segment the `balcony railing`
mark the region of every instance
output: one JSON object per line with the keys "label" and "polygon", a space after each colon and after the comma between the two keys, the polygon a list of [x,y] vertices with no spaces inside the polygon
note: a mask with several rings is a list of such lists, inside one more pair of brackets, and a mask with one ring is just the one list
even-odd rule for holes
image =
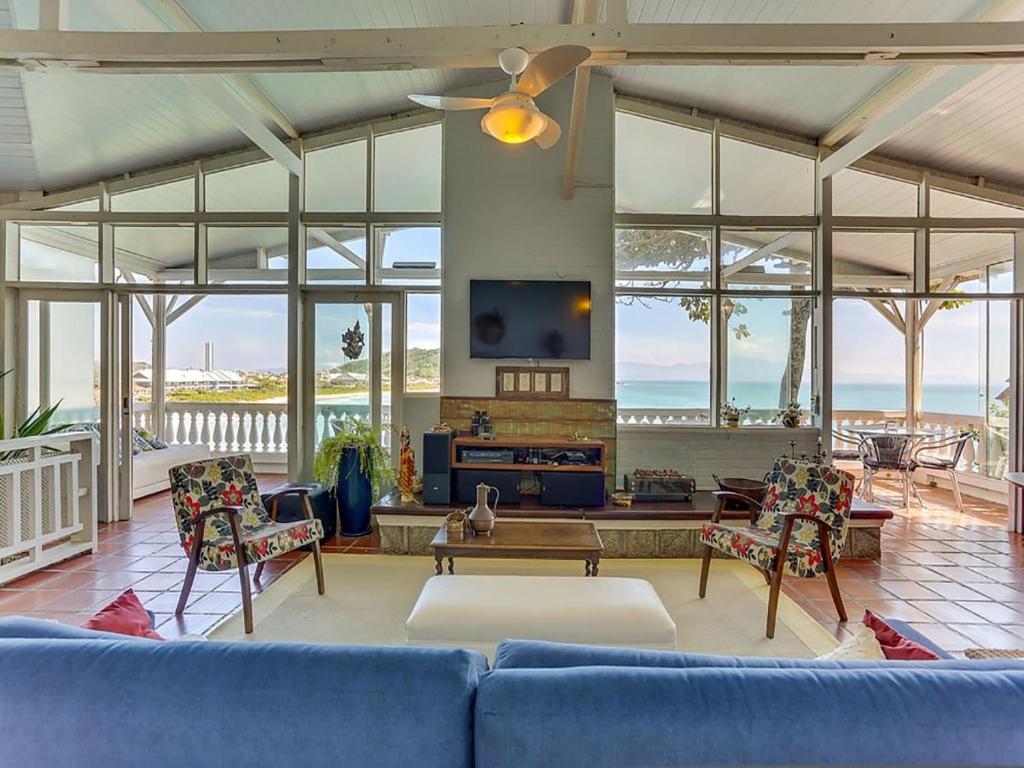
{"label": "balcony railing", "polygon": [[[214,453],[242,452],[257,455],[283,455],[287,453],[287,405],[283,403],[223,403],[201,402],[169,402],[165,404],[164,440],[171,445],[205,445]],[[338,403],[315,405],[315,445],[331,434],[330,421],[348,419],[365,420],[369,414],[369,407],[361,404]],[[134,424],[155,433],[154,412],[150,403],[136,403],[134,409]],[[390,421],[390,406],[385,402],[382,407],[382,422]],[[383,430],[383,440],[386,449],[390,443],[390,430]]]}
{"label": "balcony railing", "polygon": [[[962,431],[974,432],[976,436],[966,445],[960,465],[961,471],[1000,479],[1006,470],[1008,447],[1008,421],[971,415],[935,412],[923,412],[918,420],[917,429],[929,433],[936,439],[956,437]],[[709,422],[709,409],[619,408],[617,423],[621,426],[706,426]],[[845,429],[876,425],[906,426],[906,413],[902,410],[836,410],[833,414],[833,428]],[[741,426],[760,426],[773,424],[778,409],[753,409],[742,417]],[[833,448],[855,449],[857,444],[833,441]],[[952,456],[954,447],[928,452],[934,455]]]}

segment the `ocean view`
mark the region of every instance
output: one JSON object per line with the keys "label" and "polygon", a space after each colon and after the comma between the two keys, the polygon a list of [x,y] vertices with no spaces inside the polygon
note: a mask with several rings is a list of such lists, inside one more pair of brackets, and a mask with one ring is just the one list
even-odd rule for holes
{"label": "ocean view", "polygon": [[[616,395],[619,408],[708,408],[708,382],[679,380],[668,381],[648,380],[630,381],[616,381]],[[895,383],[873,384],[850,383],[835,385],[833,408],[839,410],[902,410],[905,406],[904,385]],[[976,387],[971,385],[925,386],[923,400],[924,410],[937,412],[980,415],[982,411],[982,400]],[[779,382],[734,382],[729,389],[738,406],[768,409],[778,407]],[[801,391],[801,400],[806,401],[808,397],[808,388],[806,384]]]}

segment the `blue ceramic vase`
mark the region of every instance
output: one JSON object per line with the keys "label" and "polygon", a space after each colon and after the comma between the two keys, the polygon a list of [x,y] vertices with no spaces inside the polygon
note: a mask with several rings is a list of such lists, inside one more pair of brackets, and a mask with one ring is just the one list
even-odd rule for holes
{"label": "blue ceramic vase", "polygon": [[358,537],[366,535],[372,531],[371,522],[372,489],[369,477],[360,470],[358,449],[353,447],[345,447],[342,452],[339,462],[338,481],[335,491],[339,509],[342,537]]}

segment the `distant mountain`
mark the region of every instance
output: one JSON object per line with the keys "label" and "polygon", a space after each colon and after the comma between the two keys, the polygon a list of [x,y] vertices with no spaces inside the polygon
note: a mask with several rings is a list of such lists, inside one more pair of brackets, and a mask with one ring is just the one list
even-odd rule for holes
{"label": "distant mountain", "polygon": [[[408,379],[415,379],[438,380],[440,373],[440,349],[409,348],[406,355],[406,374]],[[362,359],[348,362],[332,368],[333,371],[338,372],[368,374],[369,359]],[[391,352],[385,352],[382,357],[382,365],[386,368],[390,367]]]}
{"label": "distant mountain", "polygon": [[709,365],[705,363],[681,363],[662,365],[628,362],[618,362],[616,366],[616,381],[655,381],[659,380],[674,381],[705,380],[709,374]]}

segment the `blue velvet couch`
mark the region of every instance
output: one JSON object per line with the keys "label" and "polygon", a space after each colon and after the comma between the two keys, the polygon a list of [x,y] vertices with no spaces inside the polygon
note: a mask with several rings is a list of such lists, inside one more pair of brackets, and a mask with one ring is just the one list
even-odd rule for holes
{"label": "blue velvet couch", "polygon": [[534,766],[805,765],[1020,765],[1024,760],[1024,732],[1018,725],[1024,706],[1024,663],[1010,661],[846,662],[743,658],[504,641],[489,672],[483,655],[468,651],[442,649],[132,640],[17,617],[0,620],[0,721],[6,725],[0,744],[0,765],[241,765],[470,766],[493,768]]}

